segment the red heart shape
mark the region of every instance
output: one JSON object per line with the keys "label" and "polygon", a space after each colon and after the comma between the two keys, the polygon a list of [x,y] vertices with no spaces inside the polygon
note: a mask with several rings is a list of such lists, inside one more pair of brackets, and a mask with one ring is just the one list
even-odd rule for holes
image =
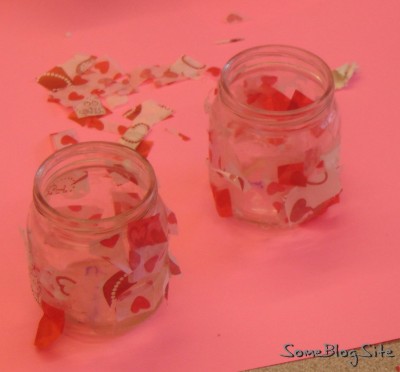
{"label": "red heart shape", "polygon": [[100,119],[94,118],[88,118],[87,123],[87,127],[90,128],[94,128],[99,130],[103,130],[104,128],[104,126]]}
{"label": "red heart shape", "polygon": [[109,70],[109,66],[110,66],[108,61],[103,61],[96,63],[94,66],[94,68],[98,69],[102,74],[104,74]]}
{"label": "red heart shape", "polygon": [[217,77],[221,74],[221,68],[213,66],[207,69],[207,72],[211,74],[212,76]]}
{"label": "red heart shape", "polygon": [[76,76],[75,76],[72,82],[73,85],[82,85],[87,83],[89,81],[87,80],[82,78],[82,77],[78,75]]}
{"label": "red heart shape", "polygon": [[146,271],[150,273],[151,272],[153,271],[157,262],[159,257],[156,255],[146,261],[144,265]]}
{"label": "red heart shape", "polygon": [[68,97],[68,99],[74,101],[79,100],[81,100],[85,97],[82,95],[80,95],[76,92],[71,92]]}
{"label": "red heart shape", "polygon": [[115,234],[109,238],[101,240],[100,243],[102,245],[109,248],[113,248],[116,244],[119,239],[120,235],[119,234]]}
{"label": "red heart shape", "polygon": [[55,279],[57,284],[58,284],[60,290],[65,296],[69,296],[70,294],[70,292],[66,291],[66,287],[68,287],[68,283],[76,284],[76,280],[75,282],[73,279],[63,276],[57,276]]}
{"label": "red heart shape", "polygon": [[151,306],[150,302],[144,297],[143,296],[140,296],[136,297],[131,306],[131,310],[133,313],[137,313],[141,310],[149,309]]}
{"label": "red heart shape", "polygon": [[78,141],[74,138],[68,135],[64,135],[61,139],[61,144],[66,145],[72,144],[76,144]]}
{"label": "red heart shape", "polygon": [[96,89],[98,88],[94,89],[91,92],[92,95],[95,95],[99,97],[105,93],[105,91],[100,89]]}
{"label": "red heart shape", "polygon": [[297,200],[295,204],[293,205],[292,210],[290,216],[290,220],[293,222],[297,222],[302,220],[304,216],[313,210],[312,208],[307,206],[307,201],[303,198],[298,200]]}

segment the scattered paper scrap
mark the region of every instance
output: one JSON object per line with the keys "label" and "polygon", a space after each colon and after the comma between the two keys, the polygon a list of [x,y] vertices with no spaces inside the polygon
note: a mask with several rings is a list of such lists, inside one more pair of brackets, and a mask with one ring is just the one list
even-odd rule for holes
{"label": "scattered paper scrap", "polygon": [[79,142],[78,137],[75,131],[73,130],[67,130],[63,131],[50,134],[50,138],[52,143],[53,148],[55,151],[68,146]]}
{"label": "scattered paper scrap", "polygon": [[346,63],[332,71],[334,81],[335,89],[341,89],[347,86],[350,80],[358,69],[358,65],[354,62],[350,63]]}
{"label": "scattered paper scrap", "polygon": [[228,39],[223,39],[216,42],[216,44],[226,44],[240,42],[244,40],[243,38],[232,38]]}
{"label": "scattered paper scrap", "polygon": [[232,23],[239,23],[243,21],[243,17],[236,13],[230,13],[226,18],[226,22],[231,24]]}
{"label": "scattered paper scrap", "polygon": [[191,139],[191,138],[181,133],[174,129],[170,128],[166,128],[165,130],[169,133],[177,136],[183,140],[184,141],[190,141]]}
{"label": "scattered paper scrap", "polygon": [[132,109],[124,113],[124,117],[132,121],[132,125],[140,123],[144,123],[151,126],[158,122],[166,119],[173,115],[173,110],[152,100],[148,100],[136,106]]}

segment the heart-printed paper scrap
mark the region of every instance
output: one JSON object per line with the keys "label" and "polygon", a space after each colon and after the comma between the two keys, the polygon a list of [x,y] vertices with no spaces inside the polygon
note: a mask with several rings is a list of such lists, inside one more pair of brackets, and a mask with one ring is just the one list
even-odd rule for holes
{"label": "heart-printed paper scrap", "polygon": [[73,144],[75,144],[79,142],[78,137],[75,131],[73,130],[67,130],[63,131],[50,134],[50,138],[54,151],[55,151]]}
{"label": "heart-printed paper scrap", "polygon": [[358,69],[358,67],[357,63],[353,62],[351,63],[346,63],[337,68],[332,71],[335,87],[336,90],[341,89],[345,87]]}

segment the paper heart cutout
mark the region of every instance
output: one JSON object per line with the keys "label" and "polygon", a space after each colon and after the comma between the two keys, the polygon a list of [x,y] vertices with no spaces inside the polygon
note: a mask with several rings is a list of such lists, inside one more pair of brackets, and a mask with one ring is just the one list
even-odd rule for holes
{"label": "paper heart cutout", "polygon": [[118,234],[116,234],[110,237],[111,238],[104,239],[100,241],[100,244],[108,248],[113,248],[116,244],[119,239],[120,235]]}
{"label": "paper heart cutout", "polygon": [[140,296],[136,297],[131,306],[131,311],[134,313],[138,313],[139,311],[149,309],[151,306],[150,302],[144,297],[143,296]]}
{"label": "paper heart cutout", "polygon": [[72,92],[68,95],[68,99],[72,101],[82,100],[84,97],[83,95],[79,95],[76,91]]}
{"label": "paper heart cutout", "polygon": [[60,290],[65,296],[69,296],[71,292],[70,290],[72,285],[76,284],[76,281],[68,277],[64,276],[57,276],[55,279],[57,284],[58,284]]}
{"label": "paper heart cutout", "polygon": [[69,135],[64,135],[61,139],[61,141],[60,141],[62,145],[66,145],[75,144],[78,142],[77,140]]}
{"label": "paper heart cutout", "polygon": [[307,201],[303,198],[298,200],[297,200],[295,204],[293,205],[292,210],[290,216],[290,220],[293,222],[298,222],[302,220],[306,215],[313,211],[313,209],[312,208],[307,206]]}
{"label": "paper heart cutout", "polygon": [[95,68],[101,72],[103,74],[104,74],[108,71],[110,66],[108,61],[102,61],[95,64],[94,67]]}
{"label": "paper heart cutout", "polygon": [[157,262],[159,257],[156,255],[146,261],[144,265],[146,271],[150,273],[151,272],[153,271]]}

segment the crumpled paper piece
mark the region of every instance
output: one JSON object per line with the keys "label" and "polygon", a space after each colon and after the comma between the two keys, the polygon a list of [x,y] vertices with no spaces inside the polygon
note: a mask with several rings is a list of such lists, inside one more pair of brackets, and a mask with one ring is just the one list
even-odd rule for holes
{"label": "crumpled paper piece", "polygon": [[347,86],[349,82],[359,67],[355,62],[351,62],[353,63],[346,63],[339,67],[333,70],[332,69],[332,73],[334,81],[335,89],[338,90],[343,88]]}
{"label": "crumpled paper piece", "polygon": [[138,105],[124,113],[124,117],[130,120],[130,127],[119,126],[118,130],[122,135],[119,142],[131,148],[136,149],[144,138],[155,124],[168,118],[173,114],[173,110],[159,104],[151,99]]}

